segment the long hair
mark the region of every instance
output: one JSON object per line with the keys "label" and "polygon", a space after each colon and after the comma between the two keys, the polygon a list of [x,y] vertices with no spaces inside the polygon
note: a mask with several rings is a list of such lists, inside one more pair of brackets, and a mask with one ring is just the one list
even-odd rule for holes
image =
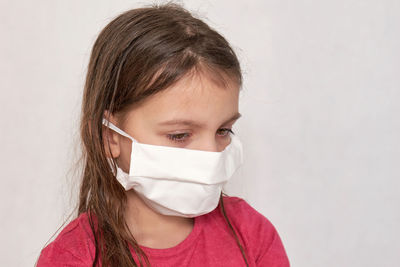
{"label": "long hair", "polygon": [[[126,205],[126,197],[124,189],[117,181],[106,157],[107,146],[104,145],[102,119],[106,111],[113,115],[120,117],[150,96],[168,88],[190,71],[205,71],[218,82],[223,82],[225,76],[242,86],[242,76],[239,62],[235,53],[225,38],[181,6],[173,3],[169,3],[128,10],[115,18],[100,32],[92,49],[86,77],[83,96],[80,129],[82,145],[83,175],[80,189],[78,214],[87,213],[94,238],[96,252],[93,267],[100,263],[104,266],[142,266],[151,264],[129,230],[124,218],[124,212]],[[247,265],[247,258],[243,247],[229,220],[224,208],[222,194],[220,200],[221,211]],[[135,262],[129,248],[131,246],[136,254],[139,262]]]}

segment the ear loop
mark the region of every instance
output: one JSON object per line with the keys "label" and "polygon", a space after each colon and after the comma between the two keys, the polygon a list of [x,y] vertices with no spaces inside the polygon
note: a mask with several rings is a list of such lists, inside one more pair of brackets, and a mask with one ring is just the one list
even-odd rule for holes
{"label": "ear loop", "polygon": [[103,118],[103,119],[102,123],[109,128],[122,135],[123,136],[127,137],[128,138],[133,141],[138,142],[135,139],[119,128],[112,123],[107,120],[108,119]]}
{"label": "ear loop", "polygon": [[[103,124],[104,125],[114,131],[128,138],[133,141],[137,141],[135,139],[122,130],[112,123],[107,120],[108,119],[103,118],[102,122]],[[112,159],[108,158],[107,159],[108,161],[113,172],[113,173],[116,177],[120,175],[119,172],[120,172],[125,176],[129,174],[125,173],[117,164],[116,167],[117,168],[115,171],[112,165]]]}

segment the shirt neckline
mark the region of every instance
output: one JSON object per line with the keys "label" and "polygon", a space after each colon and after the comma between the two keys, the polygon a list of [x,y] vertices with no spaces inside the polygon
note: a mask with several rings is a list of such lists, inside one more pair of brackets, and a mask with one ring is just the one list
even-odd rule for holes
{"label": "shirt neckline", "polygon": [[172,247],[162,249],[152,248],[140,245],[140,247],[146,254],[154,256],[161,256],[166,257],[175,255],[180,253],[189,247],[197,238],[203,228],[203,219],[204,215],[200,216],[194,217],[194,224],[192,230],[187,237],[178,244]]}

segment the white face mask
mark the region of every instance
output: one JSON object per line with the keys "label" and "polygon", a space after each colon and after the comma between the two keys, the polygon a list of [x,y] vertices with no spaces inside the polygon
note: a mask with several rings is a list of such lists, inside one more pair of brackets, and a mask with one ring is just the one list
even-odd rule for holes
{"label": "white face mask", "polygon": [[223,185],[231,178],[234,173],[243,163],[243,151],[242,144],[238,137],[232,134],[230,143],[222,152],[216,152],[147,144],[140,143],[110,122],[103,118],[103,124],[118,133],[132,140],[132,146],[129,175],[117,166],[116,178],[126,190],[134,189],[147,205],[161,214],[185,217],[195,217],[208,213],[217,207]]}

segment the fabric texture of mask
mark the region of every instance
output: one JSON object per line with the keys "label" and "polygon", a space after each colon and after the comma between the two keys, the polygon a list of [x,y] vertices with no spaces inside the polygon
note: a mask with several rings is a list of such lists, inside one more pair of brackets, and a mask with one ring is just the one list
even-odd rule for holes
{"label": "fabric texture of mask", "polygon": [[125,190],[134,189],[144,202],[154,210],[162,214],[185,217],[195,217],[208,213],[217,207],[223,186],[243,163],[243,150],[241,140],[231,133],[231,141],[222,152],[207,151],[139,143],[132,137],[104,118],[103,124],[118,133],[132,140],[132,145],[129,174],[117,166],[116,177]]}

